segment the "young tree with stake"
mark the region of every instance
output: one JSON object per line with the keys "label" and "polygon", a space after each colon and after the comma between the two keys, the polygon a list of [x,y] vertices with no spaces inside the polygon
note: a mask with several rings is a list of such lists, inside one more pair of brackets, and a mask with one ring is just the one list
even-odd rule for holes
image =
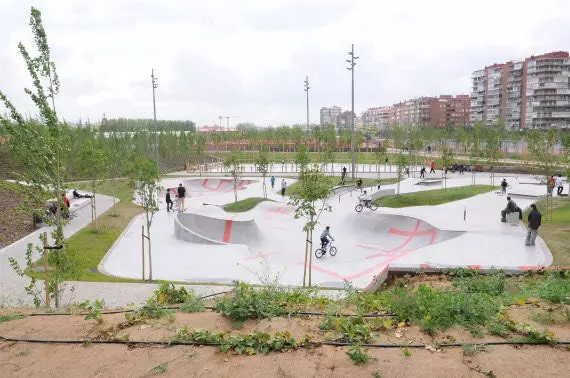
{"label": "young tree with stake", "polygon": [[269,168],[269,164],[268,151],[267,146],[262,146],[256,158],[255,163],[256,170],[262,174],[263,182],[263,192],[264,198],[267,198],[266,182],[266,178]]}
{"label": "young tree with stake", "polygon": [[241,172],[242,168],[240,160],[239,152],[233,150],[226,158],[223,164],[225,169],[229,171],[233,179],[233,185],[235,202],[237,202],[237,183],[241,176]]}

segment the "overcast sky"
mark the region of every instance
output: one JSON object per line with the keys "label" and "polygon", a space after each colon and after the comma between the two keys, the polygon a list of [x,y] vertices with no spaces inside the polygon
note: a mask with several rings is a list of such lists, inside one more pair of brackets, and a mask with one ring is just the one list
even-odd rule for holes
{"label": "overcast sky", "polygon": [[98,121],[104,113],[109,117],[152,117],[151,67],[158,76],[157,109],[158,119],[191,119],[200,125],[218,123],[218,116],[232,116],[231,124],[250,121],[260,125],[279,125],[305,122],[305,95],[302,84],[306,74],[310,77],[310,119],[318,123],[319,107],[333,105],[349,108],[350,102],[350,75],[345,61],[352,42],[359,57],[356,68],[355,105],[358,114],[369,107],[387,105],[416,96],[469,93],[471,72],[490,64],[556,50],[570,50],[570,2],[563,0],[480,0],[476,1],[418,0],[381,1],[377,0],[206,0],[35,0],[0,0],[0,88],[25,112],[36,113],[23,92],[23,87],[31,84],[17,47],[19,40],[31,47],[33,40],[28,24],[29,10],[32,4],[42,11],[44,23],[61,80],[61,92],[57,100],[59,115],[71,121],[86,120]]}

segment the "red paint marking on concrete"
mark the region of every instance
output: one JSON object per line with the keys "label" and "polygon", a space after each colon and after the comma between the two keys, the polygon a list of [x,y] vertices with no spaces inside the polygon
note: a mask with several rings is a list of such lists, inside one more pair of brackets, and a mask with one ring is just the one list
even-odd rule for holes
{"label": "red paint marking on concrete", "polygon": [[520,270],[526,270],[524,271],[531,270],[540,270],[540,267],[538,266],[518,266],[517,269]]}
{"label": "red paint marking on concrete", "polygon": [[280,252],[269,252],[271,253],[259,254],[258,254],[244,258],[244,260],[250,260],[257,259],[273,255],[282,253]]}
{"label": "red paint marking on concrete", "polygon": [[467,265],[467,267],[468,269],[479,270],[481,269],[481,265]]}
{"label": "red paint marking on concrete", "polygon": [[223,242],[228,243],[229,243],[230,239],[231,231],[233,220],[229,219],[227,219],[225,223],[225,227],[223,237]]}
{"label": "red paint marking on concrete", "polygon": [[421,264],[419,265],[420,269],[428,269],[432,267],[431,264]]}
{"label": "red paint marking on concrete", "polygon": [[356,278],[358,278],[373,271],[386,264],[382,263],[382,264],[378,264],[365,270],[360,272],[344,278],[345,280],[350,281]]}
{"label": "red paint marking on concrete", "polygon": [[365,257],[368,259],[372,259],[378,257],[385,256],[387,252],[389,254],[398,251],[406,246],[416,237],[428,235],[432,235],[429,244],[432,245],[435,241],[437,234],[437,232],[433,229],[418,231],[420,224],[420,220],[417,220],[416,225],[413,231],[408,231],[390,228],[388,232],[396,235],[407,236],[407,239],[405,240],[399,245],[389,250],[383,251],[386,253],[379,253]]}
{"label": "red paint marking on concrete", "polygon": [[[333,277],[337,278],[344,281],[345,279],[344,277],[337,273],[324,268],[320,267],[316,265],[312,265],[312,269],[326,274]],[[303,264],[305,263],[300,263]]]}
{"label": "red paint marking on concrete", "polygon": [[389,268],[389,265],[384,265],[384,266],[371,282],[364,288],[365,291],[369,289],[373,284],[376,278],[377,277],[384,274]]}

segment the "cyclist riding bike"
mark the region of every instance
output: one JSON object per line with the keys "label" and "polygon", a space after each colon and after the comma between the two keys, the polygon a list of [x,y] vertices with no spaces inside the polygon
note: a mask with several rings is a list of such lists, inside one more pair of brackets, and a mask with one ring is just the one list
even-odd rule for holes
{"label": "cyclist riding bike", "polygon": [[371,196],[368,194],[366,190],[364,190],[363,194],[361,194],[358,198],[363,205],[363,206],[368,207],[369,207],[372,200]]}
{"label": "cyclist riding bike", "polygon": [[334,239],[330,233],[330,226],[326,226],[325,230],[321,233],[320,238],[323,251],[324,250],[325,250],[327,245],[329,242],[329,238],[334,241]]}

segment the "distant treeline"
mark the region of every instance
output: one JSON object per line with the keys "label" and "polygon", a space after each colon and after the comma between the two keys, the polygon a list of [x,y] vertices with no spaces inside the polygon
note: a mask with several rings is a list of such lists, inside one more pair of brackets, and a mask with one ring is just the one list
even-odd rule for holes
{"label": "distant treeline", "polygon": [[[100,127],[100,131],[107,132],[141,131],[142,130],[154,130],[154,121],[151,119],[134,119],[118,118],[116,119],[103,119]],[[157,128],[161,131],[178,131],[182,130],[195,132],[196,128],[195,123],[191,121],[163,120],[157,120]]]}

